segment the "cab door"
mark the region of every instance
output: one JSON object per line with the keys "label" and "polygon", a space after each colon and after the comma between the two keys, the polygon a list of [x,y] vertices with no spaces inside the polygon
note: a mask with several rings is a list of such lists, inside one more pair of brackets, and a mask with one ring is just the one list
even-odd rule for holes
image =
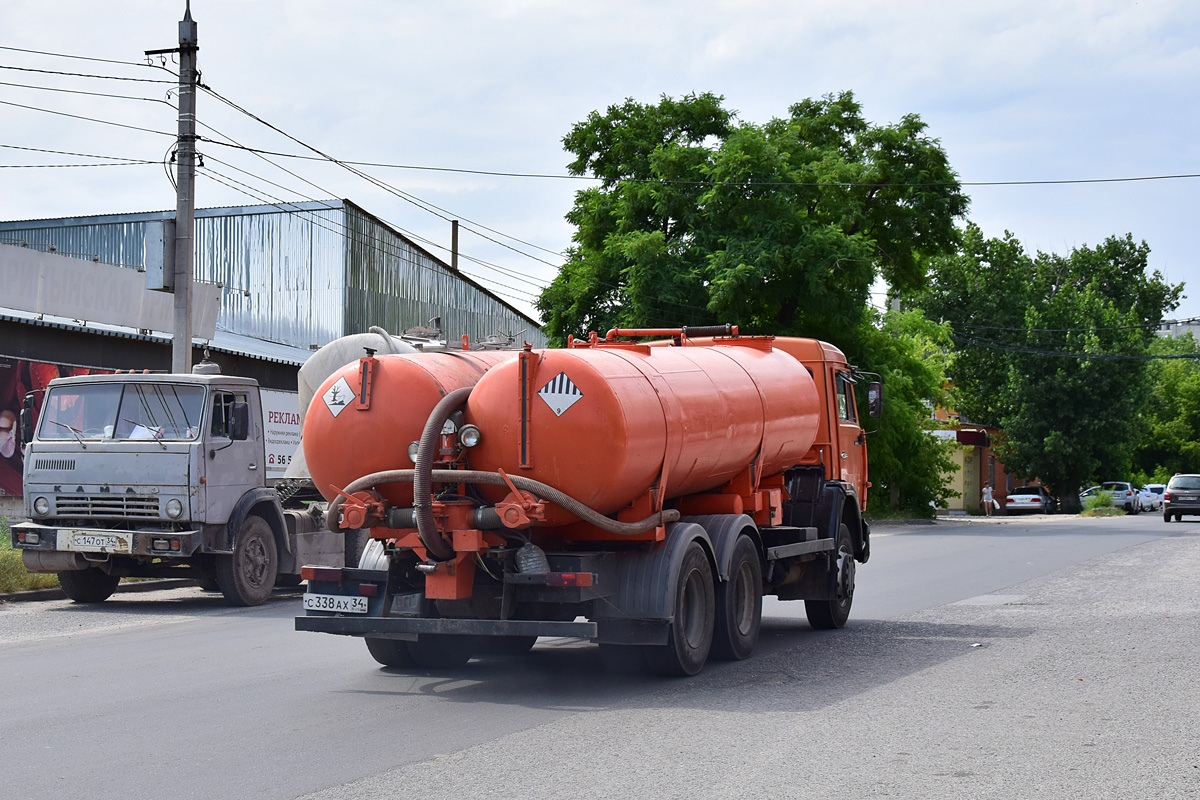
{"label": "cab door", "polygon": [[858,495],[860,503],[865,506],[867,464],[866,437],[858,421],[853,388],[854,382],[849,371],[837,371],[834,375],[834,380],[837,416],[837,460],[840,465],[841,478],[853,486]]}
{"label": "cab door", "polygon": [[[203,454],[205,462],[207,521],[212,525],[226,522],[234,506],[246,491],[264,485],[263,473],[264,463],[261,427],[256,421],[261,418],[256,395],[242,390],[215,389],[212,394],[207,452]],[[238,406],[246,406],[249,421],[244,434],[238,432],[235,422]]]}

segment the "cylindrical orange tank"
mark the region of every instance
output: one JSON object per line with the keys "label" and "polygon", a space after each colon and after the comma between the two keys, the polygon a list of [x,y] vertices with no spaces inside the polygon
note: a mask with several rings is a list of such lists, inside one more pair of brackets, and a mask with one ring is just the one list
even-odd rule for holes
{"label": "cylindrical orange tank", "polygon": [[[812,445],[818,430],[819,398],[813,381],[805,366],[785,352],[771,348],[769,339],[743,339],[739,343],[697,347],[625,346],[534,351],[492,369],[474,386],[464,417],[482,430],[482,441],[468,453],[471,469],[494,471],[498,468],[549,484],[602,513],[612,514],[628,506],[657,483],[665,467],[667,499],[716,488],[728,483],[758,457],[764,477],[796,464]],[[575,519],[555,507],[548,513],[547,524],[561,524]],[[502,499],[505,490],[487,487],[482,490],[493,500]]]}
{"label": "cylindrical orange tank", "polygon": [[[369,380],[369,408],[361,408],[362,372],[360,361],[351,362],[331,374],[316,392],[303,423],[302,438],[305,458],[313,481],[326,499],[331,500],[339,490],[368,473],[394,469],[412,469],[407,447],[419,437],[433,408],[441,398],[453,390],[474,385],[487,370],[517,355],[512,351],[452,351],[436,353],[376,355],[378,362]],[[377,487],[386,499],[398,506],[412,506],[412,483],[392,483]]]}

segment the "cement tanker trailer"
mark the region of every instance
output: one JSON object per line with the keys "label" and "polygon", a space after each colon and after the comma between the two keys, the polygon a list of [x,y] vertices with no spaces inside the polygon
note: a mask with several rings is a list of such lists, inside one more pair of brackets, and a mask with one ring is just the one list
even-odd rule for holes
{"label": "cement tanker trailer", "polygon": [[[865,434],[858,421],[855,391],[859,375],[834,346],[812,339],[739,336],[733,326],[706,329],[614,330],[559,350],[525,350],[493,365],[476,383],[435,398],[405,396],[399,383],[358,371],[329,379],[366,387],[373,408],[354,419],[355,433],[314,404],[304,426],[307,463],[340,462],[339,480],[353,471],[355,451],[390,453],[391,463],[372,455],[370,468],[339,486],[327,519],[345,528],[369,527],[373,542],[359,568],[306,567],[305,616],[296,618],[297,629],[363,637],[373,658],[389,667],[458,667],[474,655],[528,650],[539,636],[581,637],[598,643],[606,665],[616,670],[692,676],[711,657],[742,660],[751,654],[758,638],[764,594],[803,602],[814,628],[837,629],[846,623],[853,599],[855,564],[869,558],[869,529],[862,517],[868,485]],[[868,384],[868,414],[879,416],[880,385]],[[406,439],[410,414],[421,417],[421,435]],[[660,336],[650,345],[622,340]]]}

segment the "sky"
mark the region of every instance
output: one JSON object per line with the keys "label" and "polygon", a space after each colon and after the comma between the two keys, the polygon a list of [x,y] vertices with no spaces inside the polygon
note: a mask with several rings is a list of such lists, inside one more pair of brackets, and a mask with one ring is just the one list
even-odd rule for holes
{"label": "sky", "polygon": [[[562,139],[572,125],[629,97],[644,103],[706,91],[722,95],[741,121],[763,124],[805,98],[852,90],[870,122],[890,125],[909,113],[921,116],[963,182],[1070,181],[1200,174],[1200,4],[1179,1],[885,2],[874,0],[606,0],[443,0],[192,0],[203,84],[299,141],[338,159],[408,167],[363,167],[374,183],[330,163],[268,157],[285,169],[219,140],[274,152],[311,155],[311,151],[206,93],[199,93],[197,111],[206,166],[197,180],[198,208],[346,197],[449,261],[450,219],[461,220],[462,271],[533,316],[532,300],[555,274],[574,229],[564,218],[577,191],[592,184],[568,177]],[[0,111],[0,219],[11,220],[174,209],[175,192],[161,162],[172,146],[176,122],[170,73],[144,65],[144,50],[176,47],[185,0],[4,0],[0,7]],[[1195,256],[1200,176],[1175,179],[1074,184],[964,187],[972,202],[967,216],[990,237],[1013,233],[1029,251],[1062,253],[1127,233],[1151,246],[1150,266],[1172,283],[1185,283],[1185,299],[1170,318],[1200,317],[1200,263]],[[41,165],[114,163],[113,158],[145,160],[148,164],[51,168]],[[131,81],[58,75],[52,71],[142,79]],[[108,157],[101,159],[17,148],[33,148]],[[507,177],[481,171],[552,177]]]}

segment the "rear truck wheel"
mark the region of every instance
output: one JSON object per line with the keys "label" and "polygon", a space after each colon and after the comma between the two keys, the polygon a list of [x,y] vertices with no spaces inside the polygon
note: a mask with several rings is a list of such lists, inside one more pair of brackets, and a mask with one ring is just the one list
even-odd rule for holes
{"label": "rear truck wheel", "polygon": [[76,603],[98,603],[104,601],[113,594],[120,580],[119,576],[111,575],[96,567],[89,567],[82,570],[70,570],[57,573],[60,585],[67,597]]}
{"label": "rear truck wheel", "polygon": [[713,656],[723,660],[741,660],[750,656],[756,644],[761,625],[762,603],[762,567],[757,548],[750,537],[741,535],[734,547],[730,568],[729,580],[719,583],[716,588],[716,612]]}
{"label": "rear truck wheel", "polygon": [[440,634],[419,634],[416,642],[406,642],[407,650],[415,665],[428,669],[449,669],[463,666],[471,659],[474,644],[473,637],[467,636]]}
{"label": "rear truck wheel", "polygon": [[369,637],[365,639],[367,648],[371,656],[380,664],[388,667],[409,668],[417,665],[409,651],[405,641],[390,639],[373,638]]}
{"label": "rear truck wheel", "polygon": [[836,597],[828,600],[805,600],[806,614],[811,626],[817,629],[826,630],[843,628],[849,617],[854,593],[855,564],[853,553],[853,544],[848,526],[843,523],[839,528],[835,565]]}
{"label": "rear truck wheel", "polygon": [[242,524],[234,543],[234,552],[230,555],[217,556],[217,581],[225,598],[230,604],[238,606],[253,606],[261,604],[269,597],[275,582],[278,565],[277,552],[273,534],[267,522],[260,517],[250,515]]}
{"label": "rear truck wheel", "polygon": [[667,645],[645,646],[644,653],[648,669],[657,674],[671,676],[689,676],[697,674],[703,669],[713,644],[716,612],[715,591],[712,569],[701,545],[694,541],[688,545],[681,563],[673,606],[673,614]]}

